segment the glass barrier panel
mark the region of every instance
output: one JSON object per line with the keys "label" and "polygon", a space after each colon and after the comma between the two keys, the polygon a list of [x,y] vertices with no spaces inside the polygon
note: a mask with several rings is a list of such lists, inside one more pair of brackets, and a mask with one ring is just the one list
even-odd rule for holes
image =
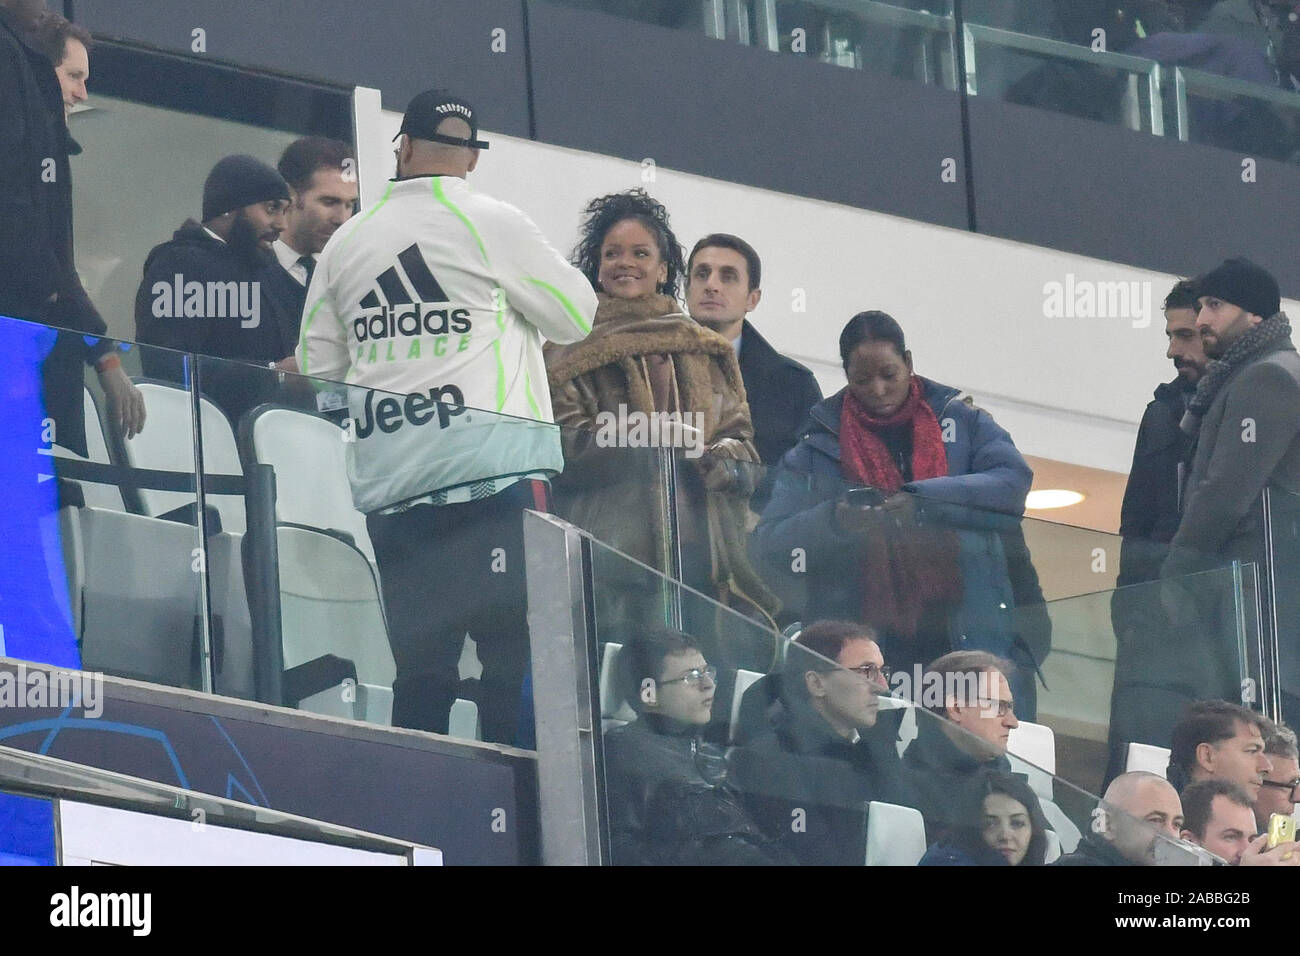
{"label": "glass barrier panel", "polygon": [[1264,503],[1265,563],[1261,593],[1268,637],[1266,672],[1269,676],[1261,696],[1289,727],[1300,726],[1300,495],[1270,487],[1266,489]]}
{"label": "glass barrier panel", "polygon": [[968,0],[962,8],[969,92],[1031,106],[1284,161],[1296,162],[1300,64],[1295,54],[1300,27],[1280,5],[1140,3],[1099,9],[1082,4],[1052,4],[1026,0],[1010,4],[989,0]]}
{"label": "glass barrier panel", "polygon": [[[603,801],[613,864],[860,865],[1038,865],[1054,862],[1101,865],[1188,865],[1209,860],[1204,852],[1178,838],[1178,793],[1158,775],[1128,777],[1115,785],[1104,801],[1045,769],[1058,759],[1050,739],[1026,742],[1011,735],[1016,722],[1007,682],[994,671],[962,670],[926,674],[918,687],[907,674],[891,674],[879,646],[862,627],[823,622],[807,625],[793,641],[591,540],[590,588],[599,592],[609,568],[622,564],[621,580],[641,579],[641,591],[674,597],[611,617],[598,608],[593,624],[600,648],[597,680],[600,704]],[[681,617],[663,611],[676,604]]]}
{"label": "glass barrier panel", "polygon": [[954,21],[951,0],[880,2],[868,0],[752,0],[751,15],[756,45],[813,58],[820,62],[881,73],[956,90],[957,68]]}
{"label": "glass barrier panel", "polygon": [[1186,706],[1197,700],[1222,699],[1260,710],[1262,632],[1255,606],[1255,566],[1249,565],[1197,573],[1049,602],[1046,607],[1051,623],[1052,647],[1041,666],[1035,721],[1051,729],[1056,738],[1056,773],[1091,792],[1098,792],[1131,763],[1130,744],[1169,748],[1173,728]]}
{"label": "glass barrier panel", "polygon": [[708,36],[811,59],[821,63],[873,71],[953,90],[957,89],[957,58],[952,0],[724,0],[556,0],[563,6],[620,16],[658,26],[701,32]]}
{"label": "glass barrier panel", "polygon": [[195,502],[195,460],[186,356],[9,319],[0,319],[11,373],[4,378],[10,426],[3,430],[6,504],[0,536],[8,555],[0,559],[1,653],[6,656],[186,688],[210,689],[207,666],[212,651],[207,624],[204,549]]}
{"label": "glass barrier panel", "polygon": [[[213,614],[223,641],[215,676],[220,692],[343,717],[531,748],[532,730],[521,518],[524,509],[552,511],[658,568],[671,569],[659,448],[620,447],[613,429],[583,432],[465,406],[453,387],[406,396],[205,356],[196,363],[211,427],[205,434],[204,485],[209,506],[217,511],[222,530],[213,540]],[[597,591],[597,603],[609,613],[625,605],[662,599],[627,582]]]}

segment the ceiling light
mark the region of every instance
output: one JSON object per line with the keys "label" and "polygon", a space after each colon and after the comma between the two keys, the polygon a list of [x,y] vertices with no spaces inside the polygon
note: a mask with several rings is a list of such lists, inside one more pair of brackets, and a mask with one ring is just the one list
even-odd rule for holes
{"label": "ceiling light", "polygon": [[1067,507],[1075,505],[1083,501],[1085,496],[1079,492],[1057,489],[1033,490],[1027,495],[1026,508],[1034,510],[1042,510]]}

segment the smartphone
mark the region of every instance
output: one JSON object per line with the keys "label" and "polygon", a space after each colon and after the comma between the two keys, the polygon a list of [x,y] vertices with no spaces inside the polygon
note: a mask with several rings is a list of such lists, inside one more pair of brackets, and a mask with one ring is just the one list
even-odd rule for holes
{"label": "smartphone", "polygon": [[885,495],[881,490],[873,487],[850,488],[843,494],[843,501],[850,506],[862,508],[873,508],[882,506],[885,500]]}
{"label": "smartphone", "polygon": [[1268,849],[1272,849],[1283,843],[1295,843],[1297,835],[1296,822],[1291,816],[1275,813],[1270,816],[1268,828],[1268,838],[1267,845]]}

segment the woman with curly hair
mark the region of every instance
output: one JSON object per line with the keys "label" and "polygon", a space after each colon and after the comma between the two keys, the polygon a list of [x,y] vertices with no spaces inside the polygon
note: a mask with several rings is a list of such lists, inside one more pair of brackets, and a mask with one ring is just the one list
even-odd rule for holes
{"label": "woman with curly hair", "polygon": [[[755,616],[771,616],[780,605],[757,577],[745,556],[745,502],[756,476],[747,464],[759,461],[736,355],[730,342],[685,315],[676,298],[684,269],[682,249],[670,227],[667,210],[640,188],[592,199],[585,211],[581,240],[572,258],[597,290],[599,304],[591,333],[583,342],[545,349],[556,421],[566,428],[567,467],[556,487],[557,499],[565,516],[614,548],[663,572],[671,567],[659,472],[652,452],[607,446],[638,444],[629,440],[634,422],[675,418],[686,426],[661,430],[661,443],[685,449],[679,470],[678,525],[685,583]],[[600,424],[626,420],[629,434],[610,441]],[[645,619],[624,608],[624,620],[645,623]],[[621,585],[601,588],[606,593],[637,591]]]}

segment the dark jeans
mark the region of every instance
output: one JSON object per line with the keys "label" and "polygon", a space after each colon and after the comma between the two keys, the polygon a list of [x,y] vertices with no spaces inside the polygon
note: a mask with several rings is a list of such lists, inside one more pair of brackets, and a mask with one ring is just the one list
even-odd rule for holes
{"label": "dark jeans", "polygon": [[485,741],[514,744],[519,727],[521,690],[529,661],[522,523],[523,509],[549,511],[549,488],[545,482],[524,480],[484,500],[442,506],[420,505],[399,514],[369,514],[366,525],[374,546],[386,607],[390,642],[396,665],[393,711],[393,725],[447,734],[450,709],[460,689],[458,665],[466,633],[474,639],[482,670],[478,703],[482,735]]}

